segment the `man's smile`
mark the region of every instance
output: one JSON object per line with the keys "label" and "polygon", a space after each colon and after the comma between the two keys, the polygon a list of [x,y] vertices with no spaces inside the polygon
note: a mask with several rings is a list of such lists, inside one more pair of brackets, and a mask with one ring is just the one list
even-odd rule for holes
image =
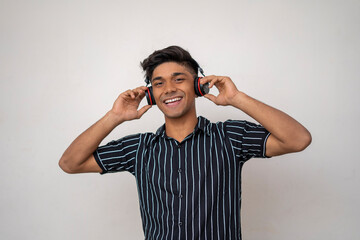
{"label": "man's smile", "polygon": [[184,98],[183,97],[177,96],[175,97],[167,98],[162,102],[166,105],[164,106],[171,107],[175,107],[179,105],[182,101],[180,101]]}
{"label": "man's smile", "polygon": [[164,100],[164,103],[168,105],[173,105],[178,102],[182,100],[182,97],[174,97],[172,98],[171,98]]}

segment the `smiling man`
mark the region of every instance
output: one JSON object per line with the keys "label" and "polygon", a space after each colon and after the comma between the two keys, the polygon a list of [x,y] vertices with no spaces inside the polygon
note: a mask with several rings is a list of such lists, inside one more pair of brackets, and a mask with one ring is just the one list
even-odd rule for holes
{"label": "smiling man", "polygon": [[[207,76],[198,80],[199,65],[186,50],[176,46],[171,47],[156,51],[143,61],[142,65],[147,81],[153,85],[149,88],[143,86],[121,93],[110,111],[96,123],[76,138],[64,153],[58,165],[67,173],[97,172],[103,173],[127,171],[135,176],[139,195],[140,209],[145,239],[241,239],[240,211],[241,207],[241,171],[244,163],[252,157],[268,157],[301,151],[311,143],[311,135],[301,124],[286,114],[254,99],[239,90],[228,76]],[[139,105],[147,92],[149,96],[149,102],[157,105],[164,115],[166,123],[158,129],[156,133],[137,133],[111,142],[104,146],[98,147],[102,140],[116,127],[126,121],[140,118],[152,105],[148,105],[139,109]],[[218,105],[232,106],[247,114],[256,120],[259,124],[238,120],[230,120],[214,123],[196,114],[195,100],[197,96],[198,87],[207,85],[210,89],[215,86],[219,91],[219,95],[205,94],[206,98]]]}

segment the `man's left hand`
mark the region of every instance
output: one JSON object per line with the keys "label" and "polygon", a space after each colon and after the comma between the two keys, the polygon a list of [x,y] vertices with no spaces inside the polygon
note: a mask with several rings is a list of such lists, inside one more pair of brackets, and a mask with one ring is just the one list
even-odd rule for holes
{"label": "man's left hand", "polygon": [[210,75],[201,79],[200,82],[202,84],[209,83],[209,87],[210,89],[215,85],[219,92],[220,93],[216,96],[212,94],[207,94],[203,96],[205,97],[213,102],[217,105],[221,105],[224,106],[229,105],[233,105],[233,101],[236,95],[240,93],[233,82],[229,77],[225,76],[220,76]]}

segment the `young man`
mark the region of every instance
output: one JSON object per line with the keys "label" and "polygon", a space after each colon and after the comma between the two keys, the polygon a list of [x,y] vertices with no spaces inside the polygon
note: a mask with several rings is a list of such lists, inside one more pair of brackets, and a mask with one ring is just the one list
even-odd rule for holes
{"label": "young man", "polygon": [[177,46],[172,46],[155,52],[141,63],[147,77],[152,86],[153,99],[165,116],[165,124],[155,133],[133,134],[98,148],[101,141],[116,127],[126,121],[140,118],[151,106],[138,107],[148,88],[143,86],[121,93],[110,111],[96,123],[80,135],[67,149],[60,160],[59,165],[66,173],[98,172],[102,173],[128,171],[136,177],[145,239],[241,239],[240,209],[241,205],[241,170],[245,161],[253,157],[269,157],[303,150],[311,143],[311,135],[302,125],[286,114],[254,99],[239,91],[229,77],[217,76],[207,76],[201,79],[199,84],[209,84],[209,88],[216,87],[219,91],[219,95],[206,94],[205,97],[218,105],[232,106],[246,113],[260,123],[260,125],[244,121],[229,120],[224,122],[210,123],[205,117],[197,117],[195,105],[196,96],[194,82],[197,78],[198,65],[188,52]]}

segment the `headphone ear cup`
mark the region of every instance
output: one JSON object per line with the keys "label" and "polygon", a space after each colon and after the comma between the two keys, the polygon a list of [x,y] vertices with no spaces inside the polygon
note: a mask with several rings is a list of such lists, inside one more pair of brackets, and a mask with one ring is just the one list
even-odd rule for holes
{"label": "headphone ear cup", "polygon": [[209,83],[204,84],[200,84],[200,81],[201,77],[196,77],[194,81],[194,86],[195,92],[197,96],[204,96],[204,95],[209,93]]}
{"label": "headphone ear cup", "polygon": [[145,92],[146,97],[148,105],[156,105],[156,103],[152,92],[152,88],[150,85],[150,88],[149,86]]}

